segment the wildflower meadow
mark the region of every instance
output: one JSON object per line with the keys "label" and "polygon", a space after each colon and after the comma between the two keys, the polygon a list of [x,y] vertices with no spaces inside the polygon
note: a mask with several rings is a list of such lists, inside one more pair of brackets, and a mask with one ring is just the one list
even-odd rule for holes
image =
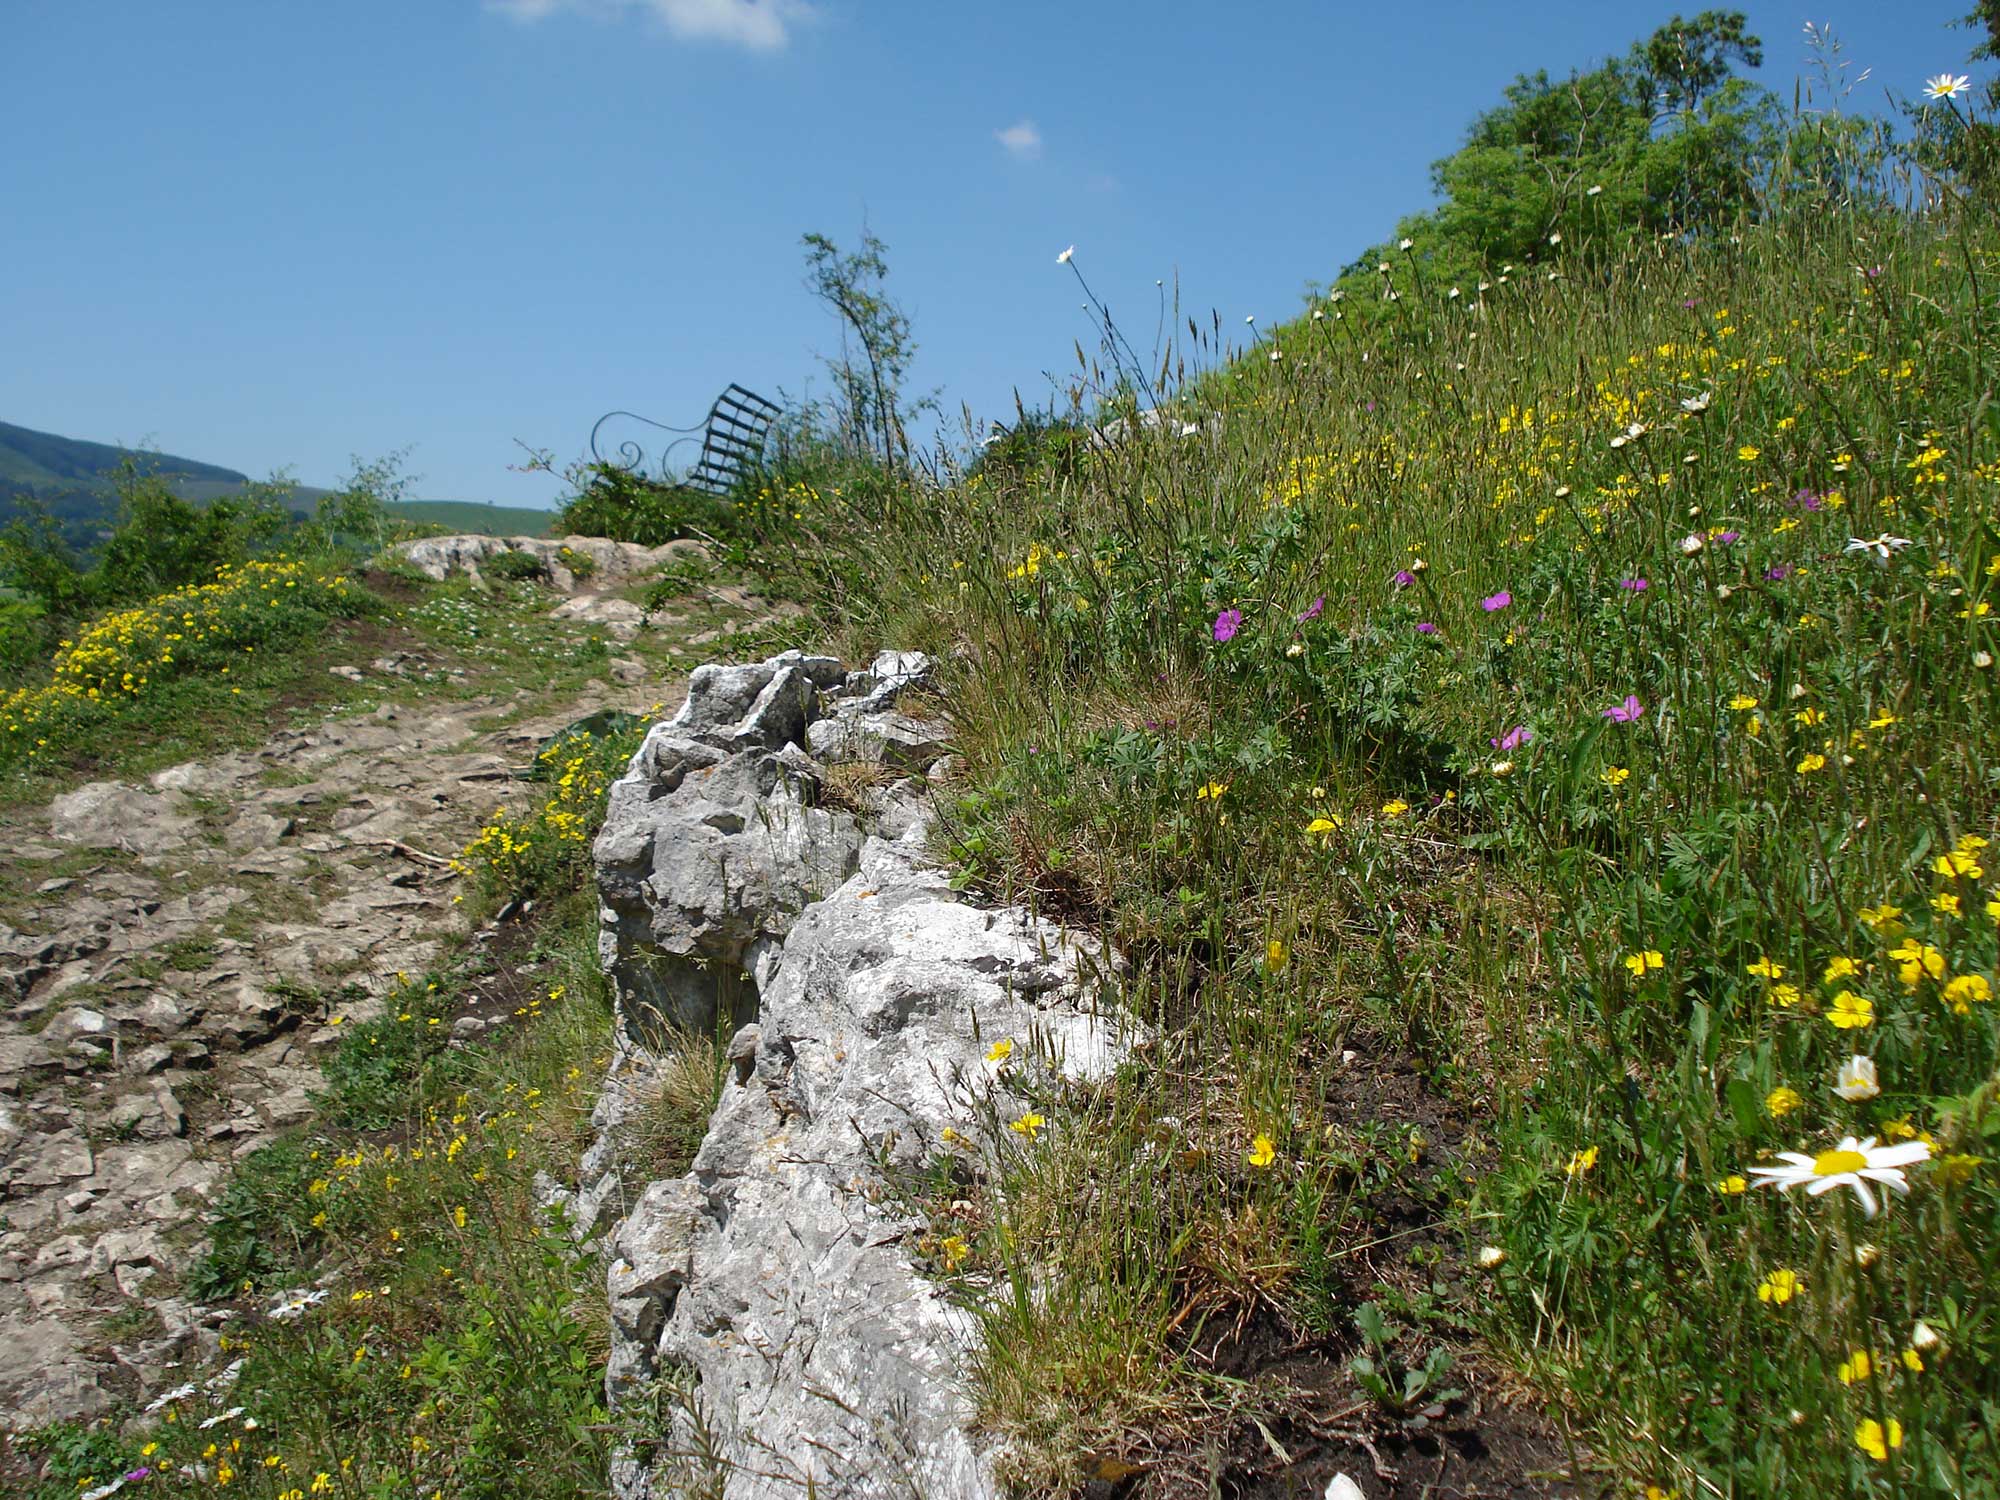
{"label": "wildflower meadow", "polygon": [[[946,818],[961,881],[1111,934],[1129,960],[1115,987],[1159,1043],[1111,1086],[1049,1088],[1000,1177],[940,1208],[934,1239],[985,1321],[984,1405],[1028,1493],[1144,1466],[1251,1400],[1202,1358],[1219,1331],[1257,1320],[1380,1366],[1357,1303],[1403,1326],[1411,1368],[1460,1329],[1513,1367],[1633,1494],[1996,1494],[1996,1015],[2000,434],[1992,413],[2000,236],[1982,200],[1906,193],[1772,194],[1720,234],[1649,234],[1614,245],[1551,233],[1532,259],[1442,275],[1420,230],[1246,344],[1165,302],[1178,342],[1136,355],[1113,320],[1072,374],[1078,393],[1152,395],[1167,417],[1089,441],[991,445],[957,482],[804,513],[808,575],[856,639],[946,650],[965,773]],[[1354,1108],[1389,1063],[1410,1063],[1459,1121],[1448,1144],[1419,1118]],[[1383,1243],[1385,1203],[1414,1200],[1454,1242]],[[1097,303],[1080,248],[1050,266]]]}

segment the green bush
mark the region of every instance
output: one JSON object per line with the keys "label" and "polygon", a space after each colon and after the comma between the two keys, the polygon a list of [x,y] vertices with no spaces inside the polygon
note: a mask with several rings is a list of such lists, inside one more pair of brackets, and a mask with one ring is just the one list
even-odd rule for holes
{"label": "green bush", "polygon": [[576,493],[561,507],[555,528],[560,532],[654,546],[685,538],[727,536],[732,532],[734,507],[730,501],[680,486],[656,483],[610,464],[588,465]]}

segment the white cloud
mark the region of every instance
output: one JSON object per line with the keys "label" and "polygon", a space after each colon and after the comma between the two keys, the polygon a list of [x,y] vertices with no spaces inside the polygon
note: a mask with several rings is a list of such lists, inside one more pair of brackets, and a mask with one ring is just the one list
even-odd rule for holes
{"label": "white cloud", "polygon": [[682,40],[720,42],[762,51],[778,50],[787,44],[792,26],[815,16],[814,7],[805,0],[485,0],[486,6],[525,24],[538,21],[565,9],[608,15],[635,9],[652,15],[672,36]]}
{"label": "white cloud", "polygon": [[1039,157],[1044,140],[1033,120],[1024,119],[995,133],[995,138],[1007,151],[1018,159],[1027,160]]}

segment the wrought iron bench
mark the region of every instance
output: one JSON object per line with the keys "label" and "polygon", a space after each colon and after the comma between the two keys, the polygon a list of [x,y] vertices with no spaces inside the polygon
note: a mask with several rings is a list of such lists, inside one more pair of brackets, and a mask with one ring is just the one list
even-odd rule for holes
{"label": "wrought iron bench", "polygon": [[[656,483],[679,486],[715,496],[727,495],[761,457],[765,440],[780,409],[775,403],[733,382],[716,399],[700,426],[677,429],[627,411],[613,411],[600,418],[591,431],[590,450],[594,461]],[[615,419],[627,419],[676,437],[658,446],[649,460],[645,444],[635,438],[618,441],[614,457],[599,448],[600,432]],[[699,458],[687,472],[676,476],[669,467],[669,455],[699,440]]]}

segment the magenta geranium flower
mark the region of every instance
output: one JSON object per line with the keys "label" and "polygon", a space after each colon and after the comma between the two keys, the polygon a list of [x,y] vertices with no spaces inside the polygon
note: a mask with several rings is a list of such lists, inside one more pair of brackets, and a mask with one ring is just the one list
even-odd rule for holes
{"label": "magenta geranium flower", "polygon": [[1514,751],[1533,741],[1534,733],[1527,725],[1517,725],[1503,735],[1489,740],[1490,746],[1503,751]]}
{"label": "magenta geranium flower", "polygon": [[1496,612],[1509,606],[1512,601],[1511,594],[1503,590],[1481,600],[1482,609],[1489,613]]}
{"label": "magenta geranium flower", "polygon": [[1619,580],[1619,585],[1621,589],[1636,593],[1645,592],[1649,587],[1649,581],[1642,577],[1632,577]]}
{"label": "magenta geranium flower", "polygon": [[1409,587],[1416,582],[1416,574],[1407,569],[1399,569],[1392,577],[1392,583],[1399,588]]}
{"label": "magenta geranium flower", "polygon": [[1782,581],[1791,575],[1794,570],[1793,565],[1781,563],[1768,568],[1763,575],[1766,579],[1773,582]]}
{"label": "magenta geranium flower", "polygon": [[1415,628],[1420,634],[1431,635],[1438,633],[1439,627],[1430,621],[1422,621],[1417,623]]}
{"label": "magenta geranium flower", "polygon": [[1325,602],[1324,596],[1317,596],[1304,612],[1297,616],[1297,622],[1301,624],[1308,623],[1319,617],[1323,610]]}
{"label": "magenta geranium flower", "polygon": [[1716,534],[1713,539],[1720,545],[1731,545],[1740,539],[1742,534],[1738,531],[1732,530],[1726,530]]}
{"label": "magenta geranium flower", "polygon": [[1628,723],[1638,720],[1644,712],[1644,705],[1637,696],[1628,694],[1622,704],[1616,705],[1601,711],[1602,716],[1616,723]]}
{"label": "magenta geranium flower", "polygon": [[1226,609],[1219,613],[1214,623],[1212,632],[1215,642],[1222,643],[1231,640],[1237,633],[1243,618],[1242,613],[1235,609]]}

